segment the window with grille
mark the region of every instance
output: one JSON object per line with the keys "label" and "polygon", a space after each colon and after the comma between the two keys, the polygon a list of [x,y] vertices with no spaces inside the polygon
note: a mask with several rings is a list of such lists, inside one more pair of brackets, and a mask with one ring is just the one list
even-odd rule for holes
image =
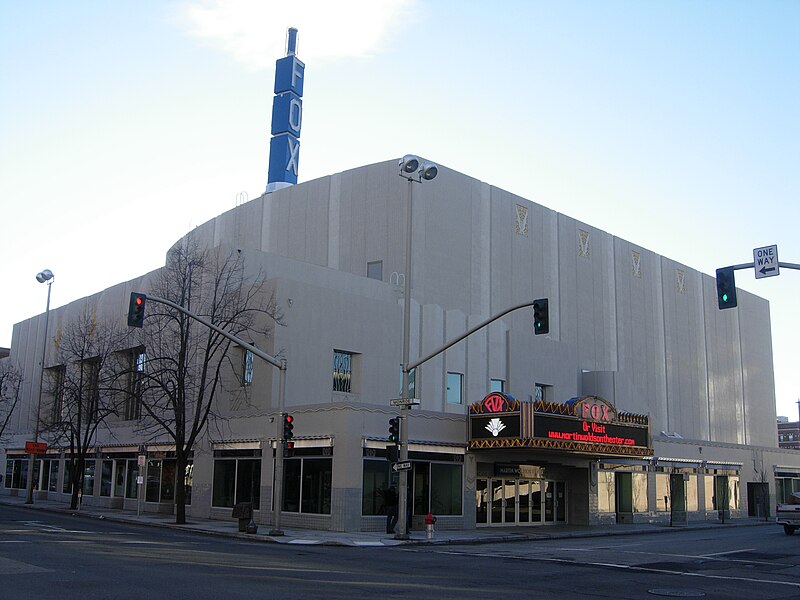
{"label": "window with grille", "polygon": [[146,362],[146,354],[143,349],[135,349],[130,351],[130,362],[128,371],[127,392],[125,398],[125,420],[138,420],[141,416],[141,402],[144,373]]}
{"label": "window with grille", "polygon": [[243,354],[242,373],[242,386],[248,386],[252,385],[253,381],[254,354],[249,350],[245,349]]}
{"label": "window with grille", "polygon": [[60,365],[47,369],[52,387],[52,402],[50,416],[50,423],[55,424],[61,421],[63,408],[65,382],[66,368],[64,365]]}
{"label": "window with grille", "polygon": [[353,365],[353,354],[348,352],[338,350],[334,350],[333,361],[333,391],[339,392],[352,393]]}

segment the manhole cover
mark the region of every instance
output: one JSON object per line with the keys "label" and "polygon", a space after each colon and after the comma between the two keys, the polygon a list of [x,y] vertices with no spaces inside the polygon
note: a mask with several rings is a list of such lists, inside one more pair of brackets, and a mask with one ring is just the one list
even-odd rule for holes
{"label": "manhole cover", "polygon": [[659,596],[676,597],[701,597],[705,596],[705,593],[697,590],[689,590],[667,589],[652,589],[647,591],[648,593]]}

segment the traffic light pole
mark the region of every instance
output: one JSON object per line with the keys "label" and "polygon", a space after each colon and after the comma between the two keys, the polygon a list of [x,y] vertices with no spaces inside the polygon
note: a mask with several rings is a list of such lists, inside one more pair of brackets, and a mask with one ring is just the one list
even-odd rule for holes
{"label": "traffic light pole", "polygon": [[[727,268],[735,270],[740,270],[744,269],[755,268],[755,263],[751,262],[752,263],[746,263],[735,265],[728,266]],[[782,262],[778,262],[777,265],[781,268],[785,268],[789,269],[800,270],[800,264]]]}
{"label": "traffic light pole", "polygon": [[278,402],[279,416],[276,420],[277,432],[277,438],[275,460],[275,481],[273,491],[272,514],[272,529],[269,535],[284,535],[280,528],[281,512],[283,497],[283,473],[284,461],[283,450],[284,444],[283,421],[285,405],[285,378],[287,363],[285,359],[279,359],[270,355],[251,344],[215,325],[206,319],[189,311],[183,307],[169,300],[155,296],[148,295],[147,300],[169,306],[215,331],[226,338],[251,352],[271,365],[279,369]]}
{"label": "traffic light pole", "polygon": [[[402,384],[404,398],[411,398],[410,385],[410,371],[420,366],[469,336],[509,313],[524,308],[530,307],[540,300],[522,303],[511,307],[487,319],[460,335],[447,342],[427,355],[409,364],[409,345],[410,323],[409,313],[410,307],[410,279],[407,273],[405,285],[404,316],[403,349]],[[398,523],[395,538],[404,540],[409,538],[407,531],[409,514],[408,505],[408,470],[399,471]],[[404,463],[408,461],[408,437],[409,413],[410,405],[403,404],[401,408],[400,445],[399,462]],[[407,227],[407,253],[410,253],[410,227]],[[409,265],[409,255],[405,262]]]}

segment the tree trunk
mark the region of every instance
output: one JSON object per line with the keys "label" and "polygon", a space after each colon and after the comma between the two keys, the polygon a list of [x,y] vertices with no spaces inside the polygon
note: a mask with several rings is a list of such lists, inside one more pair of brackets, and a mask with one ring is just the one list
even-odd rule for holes
{"label": "tree trunk", "polygon": [[85,466],[85,461],[82,459],[77,459],[72,461],[73,468],[70,474],[70,478],[72,486],[72,490],[70,508],[72,510],[77,510],[79,507],[79,501],[81,496],[82,488],[83,473]]}
{"label": "tree trunk", "polygon": [[180,450],[176,447],[175,494],[175,520],[176,524],[186,524],[186,519],[185,500],[186,496],[184,483],[187,459],[184,451]]}

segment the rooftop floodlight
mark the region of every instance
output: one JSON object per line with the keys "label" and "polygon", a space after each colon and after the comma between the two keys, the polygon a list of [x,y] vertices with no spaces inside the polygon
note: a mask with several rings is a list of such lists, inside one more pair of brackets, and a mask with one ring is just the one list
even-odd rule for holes
{"label": "rooftop floodlight", "polygon": [[420,176],[422,180],[431,180],[436,177],[438,173],[438,168],[436,164],[430,163],[423,163],[420,168]]}
{"label": "rooftop floodlight", "polygon": [[400,169],[402,175],[407,175],[416,173],[419,169],[420,163],[420,158],[414,155],[406,155],[401,159],[399,163]]}
{"label": "rooftop floodlight", "polygon": [[53,272],[48,269],[45,269],[36,275],[36,278],[39,283],[44,283],[54,278]]}

